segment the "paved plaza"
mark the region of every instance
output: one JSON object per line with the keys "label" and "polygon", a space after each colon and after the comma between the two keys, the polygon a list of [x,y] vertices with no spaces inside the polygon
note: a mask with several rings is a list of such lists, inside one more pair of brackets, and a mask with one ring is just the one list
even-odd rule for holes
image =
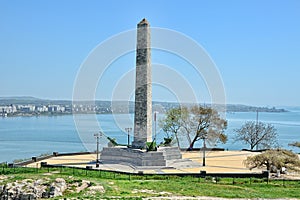
{"label": "paved plaza", "polygon": [[[185,162],[181,160],[176,161],[176,160],[167,167],[145,166],[147,167],[138,166],[134,166],[127,163],[120,163],[116,164],[106,163],[101,163],[98,169],[95,164],[96,154],[71,155],[69,156],[58,156],[32,163],[27,165],[29,167],[40,167],[40,162],[46,162],[51,165],[58,165],[74,167],[86,168],[86,166],[90,166],[94,169],[109,170],[126,172],[137,173],[143,171],[144,174],[149,173],[155,173],[159,174],[168,173],[198,173],[201,171],[205,171],[208,173],[261,173],[263,169],[257,169],[249,170],[242,162],[249,156],[255,155],[259,153],[243,151],[212,151],[206,152],[206,165],[204,168],[202,165],[203,157],[203,152],[196,151],[190,152],[183,151],[182,154],[183,160],[188,159],[193,161],[191,166],[190,162]],[[100,159],[101,161],[101,154]]]}

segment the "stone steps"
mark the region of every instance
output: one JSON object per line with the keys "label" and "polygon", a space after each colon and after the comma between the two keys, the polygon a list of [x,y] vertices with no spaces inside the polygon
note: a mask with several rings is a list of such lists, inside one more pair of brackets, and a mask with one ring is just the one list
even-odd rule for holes
{"label": "stone steps", "polygon": [[168,166],[175,168],[197,168],[202,166],[198,163],[188,159],[176,159],[174,160],[167,161],[167,166]]}
{"label": "stone steps", "polygon": [[147,152],[142,150],[123,147],[116,147],[112,148],[106,147],[102,149],[101,156],[100,158],[103,163],[118,163],[123,162],[138,166],[167,166],[167,162],[173,160],[177,160],[182,158],[180,151],[177,147],[162,147],[157,150],[159,151],[153,151]]}

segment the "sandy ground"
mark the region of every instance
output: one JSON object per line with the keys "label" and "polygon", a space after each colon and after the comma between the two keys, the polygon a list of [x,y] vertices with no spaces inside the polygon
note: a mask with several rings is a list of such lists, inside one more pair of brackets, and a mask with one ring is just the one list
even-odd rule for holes
{"label": "sandy ground", "polygon": [[[189,167],[179,166],[172,168],[162,168],[158,169],[157,167],[150,168],[152,167],[143,168],[142,171],[145,173],[198,173],[201,171],[205,171],[209,173],[214,173],[212,172],[221,173],[248,173],[250,172],[255,173],[255,172],[259,173],[264,169],[256,169],[251,171],[244,166],[243,161],[249,156],[255,155],[259,153],[240,151],[212,151],[206,153],[206,166],[204,167],[202,166],[203,154],[202,152],[182,152],[182,156],[195,162],[198,163],[198,167]],[[92,166],[94,169],[95,167],[96,154],[85,154],[87,155],[65,156],[59,156],[33,163],[28,165],[28,167],[40,167],[40,162],[47,162],[47,164],[53,164],[69,166],[73,166],[85,168],[87,166]],[[100,164],[100,169],[113,170],[120,171],[135,172],[142,170],[128,165],[122,164]]]}

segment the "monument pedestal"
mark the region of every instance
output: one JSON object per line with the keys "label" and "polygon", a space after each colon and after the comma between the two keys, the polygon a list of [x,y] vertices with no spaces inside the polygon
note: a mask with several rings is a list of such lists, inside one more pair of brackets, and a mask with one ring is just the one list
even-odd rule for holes
{"label": "monument pedestal", "polygon": [[132,143],[132,148],[135,149],[145,149],[147,146],[145,141],[134,140]]}
{"label": "monument pedestal", "polygon": [[179,149],[176,147],[161,147],[156,151],[148,151],[143,150],[124,147],[106,147],[102,149],[101,156],[100,158],[103,163],[113,163],[111,164],[127,163],[136,166],[168,166],[168,163],[175,160],[182,159],[182,156]]}

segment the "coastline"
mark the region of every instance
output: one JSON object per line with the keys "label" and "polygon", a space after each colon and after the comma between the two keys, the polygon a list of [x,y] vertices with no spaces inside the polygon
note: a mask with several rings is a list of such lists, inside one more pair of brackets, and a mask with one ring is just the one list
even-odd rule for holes
{"label": "coastline", "polygon": [[[134,112],[125,113],[123,112],[113,112],[115,113],[109,112],[77,112],[73,113],[69,112],[49,112],[45,113],[41,112],[37,113],[38,112],[29,113],[25,113],[17,112],[19,113],[15,113],[3,114],[1,116],[2,118],[11,117],[30,117],[49,116],[55,116],[74,115],[90,115],[94,114],[98,115],[103,114],[103,115],[108,114],[133,114]],[[274,110],[276,111],[271,110],[267,111],[260,111],[258,112],[269,113],[282,113],[291,112],[291,111],[283,109],[279,109],[281,110]],[[227,110],[226,113],[234,114],[237,113],[253,113],[257,111],[233,111]]]}

